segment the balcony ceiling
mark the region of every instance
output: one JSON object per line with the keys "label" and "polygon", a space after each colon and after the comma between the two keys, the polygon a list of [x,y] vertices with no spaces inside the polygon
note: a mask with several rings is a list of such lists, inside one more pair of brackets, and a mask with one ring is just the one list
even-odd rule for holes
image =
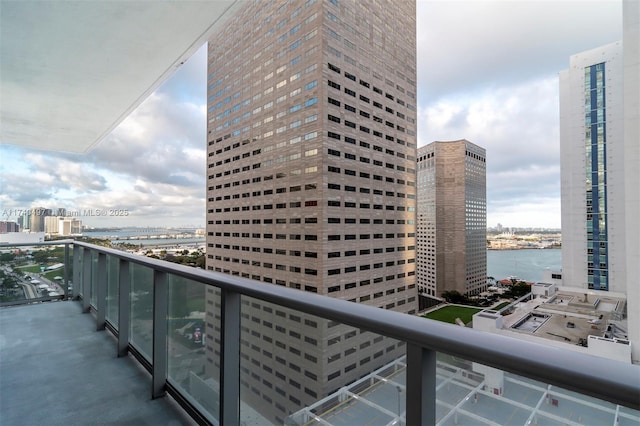
{"label": "balcony ceiling", "polygon": [[84,152],[92,148],[106,136],[202,45],[219,26],[223,25],[244,0],[188,1],[2,1],[0,6],[0,142],[4,143],[59,151]]}

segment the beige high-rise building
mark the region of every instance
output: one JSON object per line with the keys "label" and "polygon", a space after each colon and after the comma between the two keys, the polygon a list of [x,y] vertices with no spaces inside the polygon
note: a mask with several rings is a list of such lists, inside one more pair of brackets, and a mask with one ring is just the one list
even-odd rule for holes
{"label": "beige high-rise building", "polygon": [[485,290],[487,285],[486,252],[486,150],[464,139],[456,141],[442,142],[437,141],[419,148],[417,166],[418,196],[417,219],[417,282],[420,294],[433,297],[440,297],[444,291],[457,291],[462,294],[473,295]]}
{"label": "beige high-rise building", "polygon": [[[416,46],[415,44],[415,1],[283,1],[248,2],[209,46],[208,93],[207,269],[256,280],[266,285],[280,285],[407,313],[417,311],[415,276]],[[404,347],[372,334],[271,309],[265,303],[246,303],[247,324],[243,323],[242,387],[243,397],[273,422],[281,422],[289,415],[404,353]],[[207,329],[207,342],[215,342],[216,329]],[[208,312],[207,324],[215,324],[217,312]],[[287,366],[278,363],[280,351],[287,354]],[[207,296],[213,307],[215,297],[212,291]]]}

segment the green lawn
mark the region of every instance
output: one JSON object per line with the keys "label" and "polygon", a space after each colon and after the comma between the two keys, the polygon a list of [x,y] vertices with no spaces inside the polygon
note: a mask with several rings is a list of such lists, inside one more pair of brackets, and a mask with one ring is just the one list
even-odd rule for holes
{"label": "green lawn", "polygon": [[63,277],[64,275],[64,268],[61,268],[56,270],[47,272],[44,275],[45,277],[51,281],[56,282],[57,280],[53,279],[57,276],[59,276]]}
{"label": "green lawn", "polygon": [[24,272],[39,273],[40,271],[40,265],[32,265],[28,266],[21,266],[16,268],[19,269],[23,271]]}
{"label": "green lawn", "polygon": [[512,302],[504,302],[492,308],[494,310],[499,310],[505,307],[511,303]]}
{"label": "green lawn", "polygon": [[454,306],[446,306],[437,310],[424,315],[422,316],[425,318],[455,324],[455,318],[460,318],[465,324],[470,323],[474,314],[481,311],[481,308]]}

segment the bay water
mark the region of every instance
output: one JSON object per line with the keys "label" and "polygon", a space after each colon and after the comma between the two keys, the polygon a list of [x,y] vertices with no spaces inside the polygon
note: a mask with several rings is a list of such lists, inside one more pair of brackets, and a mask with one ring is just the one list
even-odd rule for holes
{"label": "bay water", "polygon": [[510,277],[515,276],[519,279],[533,282],[540,281],[544,270],[548,268],[554,271],[560,271],[561,267],[561,249],[523,249],[519,250],[487,250],[487,275],[492,277],[498,280]]}

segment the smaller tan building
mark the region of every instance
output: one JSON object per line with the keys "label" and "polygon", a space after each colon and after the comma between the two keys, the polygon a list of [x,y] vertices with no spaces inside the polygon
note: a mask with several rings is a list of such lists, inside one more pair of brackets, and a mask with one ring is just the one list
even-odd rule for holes
{"label": "smaller tan building", "polygon": [[440,297],[444,291],[457,291],[462,294],[473,295],[486,290],[486,150],[466,140],[462,139],[457,141],[433,142],[418,149],[417,170],[417,186],[416,273],[419,292],[424,295],[432,297]]}

